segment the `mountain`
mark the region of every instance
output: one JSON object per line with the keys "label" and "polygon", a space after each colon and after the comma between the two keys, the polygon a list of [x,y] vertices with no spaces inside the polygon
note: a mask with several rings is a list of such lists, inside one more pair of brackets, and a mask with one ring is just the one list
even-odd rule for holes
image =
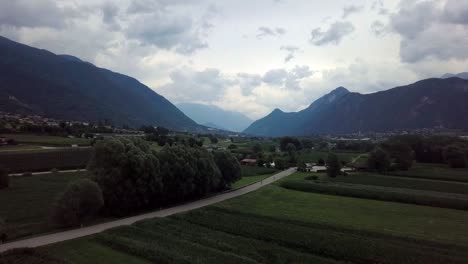
{"label": "mountain", "polygon": [[232,131],[237,132],[241,132],[250,125],[253,121],[244,115],[240,113],[231,111],[227,111],[215,106],[191,103],[181,103],[176,105],[179,109],[196,122],[210,127]]}
{"label": "mountain", "polygon": [[0,111],[15,112],[28,114],[32,113],[54,118],[66,120],[87,121],[97,122],[103,120],[108,120],[117,125],[127,124],[132,126],[149,125],[155,125],[162,126],[177,130],[196,130],[204,129],[185,115],[169,101],[135,79],[106,69],[100,68],[69,55],[57,55],[47,51],[34,48],[0,37]]}
{"label": "mountain", "polygon": [[300,136],[329,133],[334,134],[360,132],[382,132],[394,130],[442,127],[468,130],[468,85],[468,81],[458,78],[449,78],[447,79],[427,79],[405,86],[398,87],[388,90],[370,94],[352,93],[341,87],[318,99],[307,108],[299,112],[287,113],[277,109],[267,116],[255,122],[243,132],[248,134],[266,136]]}
{"label": "mountain", "polygon": [[455,77],[463,79],[468,80],[468,72],[462,72],[464,73],[454,74],[448,74],[450,73],[445,74],[440,78],[444,79],[451,78]]}

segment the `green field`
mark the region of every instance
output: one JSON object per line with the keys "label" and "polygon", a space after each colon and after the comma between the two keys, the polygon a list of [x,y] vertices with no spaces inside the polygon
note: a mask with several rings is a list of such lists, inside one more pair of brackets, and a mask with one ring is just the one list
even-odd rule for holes
{"label": "green field", "polygon": [[91,140],[82,138],[72,138],[55,136],[51,136],[20,134],[2,134],[1,136],[11,139],[15,139],[18,143],[25,144],[35,145],[52,146],[70,146],[76,144],[82,146],[88,146],[91,144]]}
{"label": "green field", "polygon": [[55,200],[57,195],[62,192],[69,183],[80,178],[85,177],[85,172],[78,172],[76,173],[64,173],[41,175],[37,175],[29,177],[11,177],[11,186],[7,189],[0,190],[0,217],[6,220],[8,229],[8,233],[9,239],[14,239],[20,237],[28,236],[44,232],[50,231],[51,227],[48,224],[50,209]]}
{"label": "green field", "polygon": [[[320,159],[327,160],[328,154],[331,152],[323,151],[300,151],[298,157],[298,159],[307,163],[315,163]],[[361,154],[362,153],[346,152],[334,152],[338,157],[340,160],[348,163]]]}
{"label": "green field", "polygon": [[254,166],[248,166],[242,165],[241,168],[241,173],[242,177],[247,177],[261,175],[272,174],[279,171],[273,168],[270,168]]}
{"label": "green field", "polygon": [[390,176],[386,176],[369,173],[357,173],[344,177],[339,177],[332,179],[328,179],[329,181],[334,182],[339,182],[357,184],[373,185],[378,186],[398,188],[406,188],[411,189],[431,191],[451,193],[468,194],[468,183],[434,180],[399,177]]}
{"label": "green field", "polygon": [[233,189],[235,189],[243,187],[260,181],[271,176],[270,174],[265,174],[267,175],[261,175],[253,176],[243,177],[238,181],[234,183],[231,187]]}
{"label": "green field", "polygon": [[465,263],[468,259],[468,239],[465,235],[468,231],[468,212],[446,209],[318,194],[293,191],[273,185],[252,193],[206,208],[167,218],[144,221],[131,226],[118,228],[93,236],[40,248],[37,252],[73,263],[118,263],[345,263],[343,261],[350,263]]}
{"label": "green field", "polygon": [[445,164],[431,164],[417,163],[408,171],[389,172],[390,174],[400,176],[419,178],[433,179],[451,181],[455,181],[468,182],[468,169],[464,168],[458,169],[454,169],[450,168]]}

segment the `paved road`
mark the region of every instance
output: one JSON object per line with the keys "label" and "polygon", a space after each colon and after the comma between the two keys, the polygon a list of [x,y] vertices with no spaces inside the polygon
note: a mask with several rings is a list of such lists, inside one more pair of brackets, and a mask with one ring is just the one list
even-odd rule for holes
{"label": "paved road", "polygon": [[77,238],[99,233],[108,229],[125,225],[130,225],[138,221],[151,218],[162,217],[166,217],[171,215],[188,211],[211,205],[222,201],[243,195],[261,188],[262,186],[270,184],[295,172],[296,168],[292,168],[285,171],[281,172],[262,181],[233,191],[224,193],[204,199],[178,206],[150,213],[122,219],[114,221],[73,230],[66,231],[42,236],[21,240],[0,245],[0,252],[16,248],[31,247],[37,247]]}
{"label": "paved road", "polygon": [[[76,170],[61,170],[57,172],[59,173],[69,173],[82,171],[86,171],[86,169],[80,169]],[[52,172],[50,171],[46,171],[42,172],[32,172],[31,174],[32,176],[41,175],[52,174]],[[25,174],[23,173],[12,173],[14,174],[9,174],[10,177],[21,177]]]}

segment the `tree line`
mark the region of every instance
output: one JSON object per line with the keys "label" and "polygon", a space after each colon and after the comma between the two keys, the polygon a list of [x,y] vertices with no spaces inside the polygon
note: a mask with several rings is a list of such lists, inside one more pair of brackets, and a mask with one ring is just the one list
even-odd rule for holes
{"label": "tree line", "polygon": [[228,152],[217,152],[211,153],[202,148],[185,146],[166,146],[159,152],[154,151],[148,142],[141,139],[119,138],[114,138],[97,142],[94,147],[88,167],[90,174],[90,179],[85,179],[71,184],[58,199],[53,211],[53,221],[62,226],[75,226],[82,223],[99,212],[108,215],[121,217],[186,201],[203,197],[209,194],[227,189],[234,182],[241,178],[241,168],[237,159]]}

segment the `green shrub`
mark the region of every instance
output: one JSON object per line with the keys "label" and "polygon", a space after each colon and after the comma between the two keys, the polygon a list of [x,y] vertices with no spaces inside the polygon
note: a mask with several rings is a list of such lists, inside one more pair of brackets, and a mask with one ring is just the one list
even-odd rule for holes
{"label": "green shrub", "polygon": [[231,186],[231,184],[237,181],[241,178],[241,166],[238,160],[229,152],[215,152],[214,157],[215,161],[222,175],[220,183],[220,188],[225,189]]}
{"label": "green shrub", "polygon": [[104,204],[102,192],[98,185],[94,182],[88,179],[82,179],[70,184],[67,188],[58,198],[54,205],[52,212],[52,217],[53,223],[63,227],[76,226],[80,225],[96,216],[97,214]]}

